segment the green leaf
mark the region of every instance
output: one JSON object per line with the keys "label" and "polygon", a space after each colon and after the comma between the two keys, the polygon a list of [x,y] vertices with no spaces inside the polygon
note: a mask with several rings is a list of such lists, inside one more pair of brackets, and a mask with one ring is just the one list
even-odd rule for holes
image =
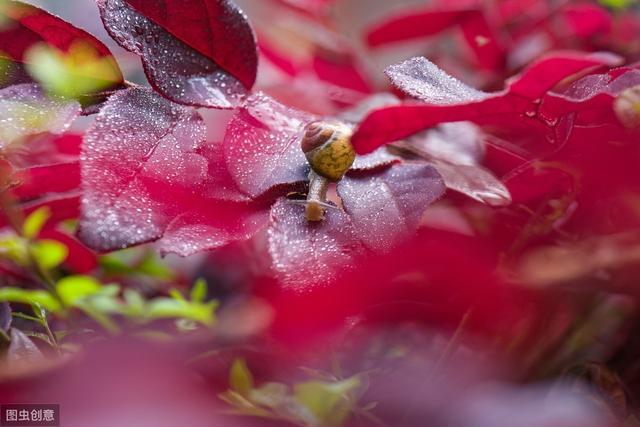
{"label": "green leaf", "polygon": [[231,367],[229,379],[230,388],[242,396],[247,397],[254,386],[254,382],[253,377],[246,363],[243,359],[235,359]]}
{"label": "green leaf", "polygon": [[51,93],[58,96],[73,98],[78,98],[84,94],[98,92],[111,86],[120,79],[115,73],[111,58],[102,56],[89,44],[79,42],[73,44],[64,52],[49,46],[45,43],[39,43],[30,48],[25,54],[28,73]]}
{"label": "green leaf", "polygon": [[170,280],[174,278],[174,271],[166,265],[161,262],[157,257],[153,251],[149,251],[141,263],[137,266],[136,273],[142,274],[159,279],[164,280]]}
{"label": "green leaf", "polygon": [[147,306],[147,311],[146,315],[151,319],[170,318],[184,318],[193,320],[207,326],[212,326],[216,321],[214,313],[218,303],[213,301],[205,304],[199,303],[194,303],[183,299],[165,298],[157,298],[150,301]]}
{"label": "green leaf", "polygon": [[52,240],[39,240],[31,245],[32,253],[37,263],[44,269],[52,269],[60,265],[68,256],[68,248],[60,242]]}
{"label": "green leaf", "polygon": [[195,282],[192,288],[190,296],[192,301],[197,302],[204,302],[207,296],[208,288],[206,281],[202,278],[198,278]]}
{"label": "green leaf", "polygon": [[0,238],[0,256],[10,260],[22,266],[25,266],[29,264],[29,256],[27,242],[26,240],[16,235],[10,234],[12,235],[2,235]]}
{"label": "green leaf", "polygon": [[355,392],[361,385],[361,380],[357,376],[338,382],[329,383],[331,382],[312,381],[296,384],[294,387],[294,396],[296,400],[313,414],[320,425],[327,426],[337,426],[343,423],[351,410],[353,404],[349,394]]}
{"label": "green leaf", "polygon": [[40,232],[47,221],[51,217],[51,212],[49,208],[45,206],[38,209],[31,213],[25,220],[23,224],[23,234],[25,238],[31,239],[36,237]]}
{"label": "green leaf", "polygon": [[4,301],[16,303],[28,304],[30,305],[39,304],[49,311],[56,312],[60,311],[61,307],[57,300],[49,293],[43,290],[29,290],[11,287],[0,288],[0,301]]}
{"label": "green leaf", "polygon": [[635,3],[637,3],[637,0],[599,0],[600,4],[601,4],[606,7],[608,7],[612,9],[620,10],[625,9],[629,7]]}
{"label": "green leaf", "polygon": [[89,296],[97,294],[102,290],[102,284],[90,276],[68,276],[58,281],[56,285],[57,292],[65,304],[72,306],[81,300]]}

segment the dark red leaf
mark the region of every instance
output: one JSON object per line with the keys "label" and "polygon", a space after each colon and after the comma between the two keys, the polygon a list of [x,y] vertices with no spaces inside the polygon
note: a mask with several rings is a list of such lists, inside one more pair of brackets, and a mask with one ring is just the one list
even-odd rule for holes
{"label": "dark red leaf", "polygon": [[297,183],[307,179],[308,165],[300,146],[304,126],[316,117],[287,107],[260,93],[249,98],[228,125],[224,141],[224,151],[228,170],[240,190],[250,197],[255,198],[278,186]]}
{"label": "dark red leaf", "polygon": [[356,235],[370,250],[377,252],[384,252],[409,238],[414,234],[427,207],[443,195],[445,187],[441,177],[433,166],[420,164],[402,163],[376,174],[362,177],[345,177],[338,185],[338,193],[353,224]]}
{"label": "dark red leaf", "polygon": [[25,56],[28,50],[38,43],[44,43],[63,52],[67,52],[75,45],[82,45],[91,47],[100,56],[108,59],[108,65],[111,69],[109,75],[116,78],[108,87],[115,87],[122,84],[123,80],[121,72],[111,53],[104,44],[88,33],[39,8],[18,1],[4,0],[0,4],[0,14],[3,24],[0,28],[0,58],[6,58],[16,64],[18,68],[6,67],[1,68],[9,74],[5,76],[0,75],[0,84],[4,85],[19,82],[28,81],[25,73],[21,66],[25,61]]}
{"label": "dark red leaf", "polygon": [[257,51],[254,35],[244,15],[234,4],[227,0],[157,1],[119,0],[97,0],[104,24],[111,35],[121,46],[141,56],[149,82],[161,93],[173,101],[189,105],[218,108],[232,108],[236,106],[255,82],[257,67]]}
{"label": "dark red leaf", "polygon": [[536,61],[530,65],[520,74],[507,81],[507,92],[512,95],[517,95],[532,99],[538,99],[564,79],[579,73],[602,66],[613,66],[621,64],[622,58],[612,53],[597,53],[587,54],[580,52],[567,51],[550,54]]}
{"label": "dark red leaf", "polygon": [[306,219],[304,206],[294,204],[285,199],[280,199],[272,208],[268,231],[269,245],[269,252],[273,260],[273,268],[284,286],[301,292],[313,285],[326,284],[337,279],[352,266],[357,258],[365,253],[348,215],[338,209],[328,209],[324,221],[310,224]]}

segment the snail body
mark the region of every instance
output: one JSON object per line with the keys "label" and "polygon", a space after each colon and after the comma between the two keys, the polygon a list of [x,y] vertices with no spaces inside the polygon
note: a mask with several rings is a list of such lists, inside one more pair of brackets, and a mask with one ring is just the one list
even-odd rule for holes
{"label": "snail body", "polygon": [[352,130],[344,123],[312,122],[306,127],[304,136],[301,141],[301,147],[306,157],[311,169],[309,176],[310,182],[306,205],[306,217],[308,221],[321,221],[324,217],[328,186],[330,182],[339,182],[355,161],[355,151],[351,143]]}

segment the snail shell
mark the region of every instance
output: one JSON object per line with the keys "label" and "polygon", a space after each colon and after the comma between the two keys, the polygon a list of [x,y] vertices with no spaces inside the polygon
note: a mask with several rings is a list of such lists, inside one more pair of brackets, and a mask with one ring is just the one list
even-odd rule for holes
{"label": "snail shell", "polygon": [[336,182],[340,180],[353,164],[356,154],[350,140],[353,131],[346,125],[341,123],[317,122],[312,122],[307,126],[301,142],[301,147],[313,171],[319,175],[331,181]]}

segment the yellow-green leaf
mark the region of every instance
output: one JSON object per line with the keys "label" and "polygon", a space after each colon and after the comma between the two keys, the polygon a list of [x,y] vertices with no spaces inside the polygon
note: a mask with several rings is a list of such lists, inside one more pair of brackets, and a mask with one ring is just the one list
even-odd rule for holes
{"label": "yellow-green leaf", "polygon": [[23,224],[23,235],[27,238],[31,239],[36,237],[40,232],[47,221],[51,217],[51,212],[48,207],[44,206],[36,210],[29,215],[25,220]]}

